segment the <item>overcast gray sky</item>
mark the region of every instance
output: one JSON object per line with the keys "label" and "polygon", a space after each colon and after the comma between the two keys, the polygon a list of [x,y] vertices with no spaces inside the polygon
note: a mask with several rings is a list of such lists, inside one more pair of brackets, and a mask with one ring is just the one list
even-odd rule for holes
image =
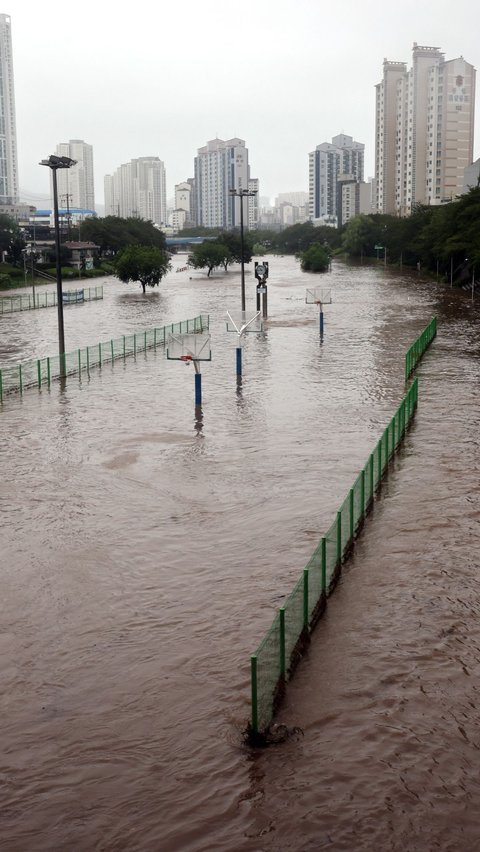
{"label": "overcast gray sky", "polygon": [[[247,142],[252,176],[260,179],[260,196],[308,189],[308,152],[341,131],[366,144],[365,178],[374,173],[374,85],[381,80],[383,59],[411,62],[412,42],[441,48],[449,60],[461,55],[478,69],[480,51],[478,6],[471,0],[404,0],[400,4],[387,0],[241,0],[236,4],[215,0],[138,0],[130,4],[108,0],[84,0],[74,3],[41,4],[38,0],[12,0],[0,10],[12,17],[20,184],[23,197],[35,203],[35,195],[49,192],[48,171],[37,163],[55,150],[56,143],[79,137],[94,146],[96,202],[103,203],[103,178],[122,163],[139,156],[157,155],[166,163],[167,195],[172,197],[174,184],[192,176],[195,152],[210,139],[238,136]],[[476,114],[478,127],[479,97],[477,93]],[[476,139],[474,159],[480,155]]]}

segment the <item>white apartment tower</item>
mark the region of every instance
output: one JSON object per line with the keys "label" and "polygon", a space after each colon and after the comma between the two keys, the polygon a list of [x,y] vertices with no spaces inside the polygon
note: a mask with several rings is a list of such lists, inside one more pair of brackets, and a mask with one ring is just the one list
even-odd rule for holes
{"label": "white apartment tower", "polygon": [[119,216],[124,218],[135,217],[151,221],[156,225],[165,225],[167,220],[166,187],[166,177],[164,163],[157,157],[142,157],[121,165],[112,175],[106,175],[104,180],[105,196],[105,215]]}
{"label": "white apartment tower", "polygon": [[451,200],[462,191],[465,168],[472,162],[473,154],[475,84],[475,69],[461,57],[447,62],[438,47],[421,46],[414,42],[412,67],[408,72],[405,63],[394,63],[384,60],[384,79],[376,87],[376,208],[378,212],[409,216],[415,203],[438,204]]}
{"label": "white apartment tower", "polygon": [[18,169],[16,129],[14,82],[10,15],[0,14],[0,204],[14,204],[18,202]]}
{"label": "white apartment tower", "polygon": [[364,144],[354,141],[352,137],[344,134],[340,134],[332,138],[332,143],[321,143],[314,151],[309,154],[309,216],[311,220],[323,221],[329,224],[341,224],[341,179],[358,182],[363,181],[364,167]]}
{"label": "white apartment tower", "polygon": [[95,211],[95,203],[93,157],[93,147],[82,140],[75,139],[65,143],[59,143],[56,148],[56,154],[60,156],[66,156],[76,161],[76,164],[69,169],[57,169],[58,200],[61,208],[74,208]]}
{"label": "white apartment tower", "polygon": [[[197,225],[210,228],[222,228],[227,230],[240,226],[240,197],[230,196],[229,189],[248,190],[251,183],[247,149],[244,140],[236,138],[225,141],[217,138],[208,142],[206,146],[200,148],[194,161],[195,171],[194,183],[195,187],[196,217]],[[253,204],[247,209],[244,204],[243,215],[245,228],[249,228],[249,224],[256,216]]]}

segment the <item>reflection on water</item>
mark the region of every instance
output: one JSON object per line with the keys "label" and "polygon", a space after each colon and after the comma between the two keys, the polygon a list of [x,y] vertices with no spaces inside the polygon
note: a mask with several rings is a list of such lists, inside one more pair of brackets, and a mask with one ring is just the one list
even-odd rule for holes
{"label": "reflection on water", "polygon": [[[464,295],[417,277],[337,263],[327,278],[334,302],[325,309],[324,340],[320,346],[318,314],[304,302],[305,288],[317,282],[288,257],[270,259],[269,314],[265,334],[246,338],[241,381],[235,377],[235,347],[225,329],[225,310],[238,308],[241,278],[236,270],[208,279],[175,272],[147,296],[107,279],[104,300],[65,310],[67,349],[203,313],[211,313],[212,361],[203,367],[202,407],[195,407],[191,371],[181,370],[159,350],[90,371],[92,375],[8,399],[1,411],[2,591],[1,673],[2,779],[2,841],[7,850],[242,850],[474,849],[478,838],[477,721],[479,653],[476,547],[478,516],[478,308]],[[439,335],[420,368],[420,402],[416,420],[309,651],[289,689],[279,721],[305,734],[253,756],[243,745],[241,733],[249,714],[249,659],[402,397],[404,351],[435,313],[439,320]],[[56,311],[1,316],[2,364],[56,352]],[[252,274],[246,296],[253,309],[256,281]]]}

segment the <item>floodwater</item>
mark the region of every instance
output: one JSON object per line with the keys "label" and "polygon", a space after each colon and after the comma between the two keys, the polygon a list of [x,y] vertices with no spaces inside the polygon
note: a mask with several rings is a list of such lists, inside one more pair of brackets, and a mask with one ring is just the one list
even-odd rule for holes
{"label": "floodwater", "polygon": [[[66,350],[209,312],[211,319],[212,361],[202,366],[203,407],[195,411],[193,369],[166,359],[162,347],[39,391],[7,397],[0,411],[1,580],[0,665],[0,845],[8,852],[313,852],[324,849],[349,852],[470,852],[480,848],[480,619],[478,540],[480,310],[467,294],[415,276],[337,262],[329,275],[302,274],[294,258],[271,257],[267,332],[245,340],[242,383],[235,378],[235,335],[225,333],[225,311],[240,307],[239,269],[211,277],[174,271],[151,293],[106,279],[104,301],[65,308]],[[418,413],[292,683],[277,721],[299,731],[284,743],[253,753],[241,739],[249,717],[249,660],[403,396],[404,351],[435,314],[439,333],[419,369]],[[56,309],[0,316],[0,365],[56,353]],[[325,307],[325,335],[320,342],[317,307],[305,304],[305,287],[331,287],[333,303]],[[247,304],[254,309],[254,277],[247,269]]]}

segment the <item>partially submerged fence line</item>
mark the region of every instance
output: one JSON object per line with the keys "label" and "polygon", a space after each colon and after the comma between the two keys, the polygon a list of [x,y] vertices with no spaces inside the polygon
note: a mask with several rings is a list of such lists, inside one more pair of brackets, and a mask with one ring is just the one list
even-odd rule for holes
{"label": "partially submerged fence line", "polygon": [[[316,624],[325,609],[327,597],[335,586],[343,563],[348,555],[371,507],[377,490],[391,460],[397,451],[416,410],[418,399],[418,381],[416,377],[394,415],[347,495],[327,533],[323,536],[291,593],[277,613],[269,630],[250,659],[251,675],[251,719],[247,733],[251,745],[265,744],[270,725],[283,696],[287,680],[292,674]],[[407,380],[436,335],[437,321],[435,316],[406,353],[405,371]]]}
{"label": "partially submerged fence line", "polygon": [[67,353],[62,357],[64,370],[60,369],[60,355],[47,357],[0,369],[0,403],[7,393],[18,391],[22,393],[26,388],[33,387],[50,386],[51,382],[63,375],[78,375],[83,371],[122,358],[165,344],[170,334],[195,333],[209,329],[209,315],[199,315],[197,317],[162,327],[150,329],[113,339]]}
{"label": "partially submerged fence line", "polygon": [[435,337],[437,330],[437,318],[433,317],[431,321],[412,345],[407,351],[405,358],[405,380],[408,380],[423,355]]}
{"label": "partially submerged fence line", "polygon": [[[46,292],[35,293],[35,300],[32,294],[22,294],[3,297],[0,297],[0,314],[57,306],[57,291],[48,291]],[[65,305],[103,299],[103,285],[97,285],[96,287],[92,287],[63,291],[63,302]]]}
{"label": "partially submerged fence line", "polygon": [[336,584],[342,563],[347,556],[373,502],[375,493],[390,462],[399,447],[416,409],[418,397],[418,383],[415,379],[339,509],[332,524],[318,545],[291,593],[278,611],[270,628],[251,659],[251,698],[252,710],[249,737],[251,744],[263,744],[274,715],[283,695],[288,677],[293,673],[312,632],[326,605],[326,598]]}

